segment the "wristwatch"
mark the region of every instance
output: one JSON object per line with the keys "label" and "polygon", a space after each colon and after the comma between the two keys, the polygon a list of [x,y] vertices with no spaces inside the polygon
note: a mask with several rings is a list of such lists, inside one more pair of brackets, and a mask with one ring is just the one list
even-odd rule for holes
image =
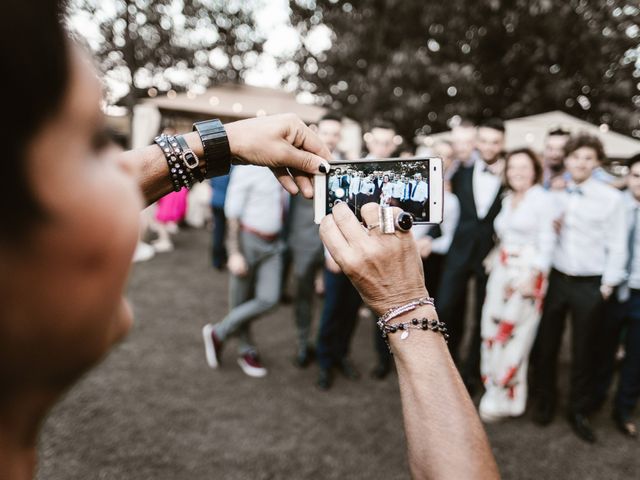
{"label": "wristwatch", "polygon": [[193,123],[193,130],[198,132],[203,145],[205,165],[205,179],[228,174],[230,170],[231,160],[231,154],[228,140],[225,129],[220,120],[214,119]]}

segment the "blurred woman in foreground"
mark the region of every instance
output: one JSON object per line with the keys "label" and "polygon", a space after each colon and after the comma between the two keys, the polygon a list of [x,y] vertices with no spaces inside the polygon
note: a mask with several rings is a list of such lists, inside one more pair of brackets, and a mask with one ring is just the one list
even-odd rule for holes
{"label": "blurred woman in foreground", "polygon": [[[4,134],[2,165],[4,182],[0,192],[0,224],[11,227],[0,232],[0,456],[0,479],[32,479],[35,468],[38,430],[49,409],[80,375],[98,362],[129,329],[133,318],[123,293],[138,234],[139,209],[170,191],[173,187],[164,153],[157,145],[113,156],[105,148],[100,83],[87,56],[69,41],[59,23],[61,4],[55,1],[6,0],[2,11],[10,20],[2,31],[0,45],[3,62],[2,90],[21,103],[10,108],[14,128]],[[442,336],[422,331],[403,341],[391,337],[400,376],[411,469],[419,478],[496,478],[497,470],[480,422],[450,359]],[[400,302],[426,294],[413,240],[407,233],[383,236],[363,229],[345,205],[324,221],[321,233],[332,255],[352,279],[374,311],[380,313]],[[312,195],[311,174],[328,171],[329,151],[298,118],[288,115],[235,122],[225,126],[230,152],[237,160],[270,167],[287,190]],[[206,155],[198,133],[192,132],[183,137],[198,158]],[[421,314],[434,315],[423,307]]]}

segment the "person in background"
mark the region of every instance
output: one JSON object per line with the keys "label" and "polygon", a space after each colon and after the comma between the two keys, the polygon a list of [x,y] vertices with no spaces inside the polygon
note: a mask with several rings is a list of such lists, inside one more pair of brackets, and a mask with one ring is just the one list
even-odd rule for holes
{"label": "person in background", "polygon": [[548,131],[545,141],[542,158],[543,172],[543,187],[548,190],[563,190],[566,186],[566,179],[564,162],[565,156],[565,146],[570,136],[570,131],[562,128],[555,128]]}
{"label": "person in background", "polygon": [[284,192],[279,182],[268,169],[249,165],[235,167],[231,173],[225,206],[228,232],[227,247],[229,253],[228,268],[230,273],[229,300],[230,312],[218,323],[205,325],[202,330],[207,363],[212,368],[217,368],[220,364],[223,345],[232,337],[237,337],[239,342],[237,362],[245,374],[252,377],[264,377],[267,373],[251,335],[250,327],[253,322],[267,313],[278,304],[281,288],[283,242],[280,236],[283,226]]}
{"label": "person in background", "polygon": [[[423,261],[423,266],[425,274],[425,280],[427,289],[432,292],[437,292],[439,288],[444,266],[445,259],[457,228],[460,215],[460,205],[458,199],[451,191],[451,183],[445,179],[443,197],[443,222],[438,225],[416,225],[412,226],[412,232],[418,244],[418,250]],[[451,178],[450,170],[457,167],[453,160],[453,149],[449,141],[438,141],[432,147],[430,154],[441,158],[443,162],[443,178]]]}
{"label": "person in background", "polygon": [[[324,252],[319,235],[318,226],[314,221],[313,200],[298,196],[291,196],[288,217],[287,215],[288,231],[287,242],[291,256],[295,288],[293,301],[297,336],[297,345],[294,364],[301,368],[307,367],[315,356],[315,351],[309,340],[310,336],[313,317],[313,302],[316,274],[322,267],[324,259]],[[316,126],[311,126],[336,159],[343,158],[338,148],[342,138],[342,116],[335,112],[331,112],[322,117]]]}
{"label": "person in background", "polygon": [[612,417],[617,427],[623,434],[634,438],[638,436],[638,429],[632,418],[640,397],[640,153],[628,160],[629,172],[627,176],[628,190],[623,194],[627,219],[627,230],[628,254],[626,266],[625,282],[618,287],[605,306],[605,320],[601,324],[598,335],[594,392],[594,410],[600,409],[606,400],[613,378],[616,355],[622,337],[625,353],[621,365],[613,406]]}
{"label": "person in background", "polygon": [[[472,395],[480,385],[480,350],[481,346],[480,329],[483,302],[485,298],[487,275],[484,265],[484,259],[494,246],[494,221],[501,208],[503,154],[505,131],[504,123],[498,119],[490,119],[479,126],[477,132],[477,149],[471,153],[471,165],[461,157],[459,167],[451,179],[452,191],[458,198],[460,205],[460,219],[445,262],[444,270],[437,296],[441,319],[448,325],[450,336],[449,346],[453,357],[460,366],[463,379]],[[475,308],[471,333],[471,341],[466,361],[462,362],[459,350],[464,330],[468,284],[472,276],[475,280]],[[470,127],[457,127],[459,138],[472,138]],[[460,152],[461,148],[457,144],[454,136],[454,151]]]}
{"label": "person in background", "polygon": [[592,406],[594,371],[594,350],[600,339],[604,301],[608,300],[614,290],[625,278],[627,240],[626,219],[627,211],[622,194],[614,188],[592,178],[592,172],[605,158],[603,146],[598,137],[579,133],[567,142],[565,164],[570,180],[565,191],[553,192],[554,202],[561,209],[554,224],[560,238],[554,251],[547,294],[537,336],[534,358],[534,381],[537,402],[534,412],[534,423],[545,426],[553,421],[557,403],[557,364],[567,313],[571,314],[571,345],[572,353],[567,418],[575,433],[583,440],[592,443],[597,440],[588,418]]}
{"label": "person in background", "polygon": [[481,374],[485,390],[479,406],[480,417],[486,421],[494,421],[507,417],[516,417],[524,414],[527,398],[527,371],[530,352],[535,339],[540,316],[546,283],[556,238],[553,227],[554,207],[551,196],[540,184],[542,180],[542,166],[535,154],[527,148],[511,151],[505,158],[505,176],[508,193],[503,200],[501,210],[494,222],[498,243],[494,252],[487,260],[490,271],[487,287],[487,293],[482,312],[481,334],[482,338],[481,361]]}
{"label": "person in background", "polygon": [[229,174],[212,178],[209,182],[212,188],[211,207],[213,221],[212,244],[212,264],[214,268],[221,270],[225,268],[228,258],[225,244],[226,232],[226,217],[224,211],[225,202],[230,176]]}
{"label": "person in background", "polygon": [[[451,142],[453,149],[453,155],[454,163],[453,167],[450,171],[451,176],[456,172],[458,168],[464,166],[468,167],[473,165],[474,161],[473,155],[476,148],[477,132],[476,124],[468,120],[462,120],[459,124],[453,127],[451,133]],[[450,177],[445,180],[452,180]]]}

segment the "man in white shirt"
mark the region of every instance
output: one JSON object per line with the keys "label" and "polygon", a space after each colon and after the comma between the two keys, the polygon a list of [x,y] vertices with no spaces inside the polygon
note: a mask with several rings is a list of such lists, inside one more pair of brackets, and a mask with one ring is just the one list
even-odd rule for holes
{"label": "man in white shirt", "polygon": [[250,332],[251,323],[276,306],[280,296],[281,285],[283,244],[280,235],[282,229],[285,197],[281,185],[268,168],[253,166],[236,166],[231,174],[224,211],[228,221],[228,234],[227,247],[229,254],[228,266],[230,273],[230,312],[217,324],[207,324],[203,329],[207,362],[211,368],[218,368],[223,345],[233,336],[239,339],[238,363],[246,375],[263,378],[267,372],[260,359]]}
{"label": "man in white shirt", "polygon": [[412,193],[410,198],[411,200],[408,211],[418,217],[423,217],[425,203],[428,197],[428,185],[422,178],[422,174],[418,173],[414,175]]}
{"label": "man in white shirt", "polygon": [[624,434],[631,437],[638,437],[638,430],[632,419],[640,397],[640,153],[628,160],[629,172],[627,176],[628,191],[624,192],[624,200],[627,217],[627,240],[628,254],[625,271],[625,280],[607,302],[605,319],[598,334],[598,350],[595,362],[597,366],[594,399],[594,409],[598,409],[605,403],[614,375],[616,356],[620,342],[622,331],[627,329],[624,337],[625,355],[621,365],[617,388],[614,399],[612,417],[619,430]]}
{"label": "man in white shirt", "polygon": [[[494,232],[493,223],[501,208],[500,194],[502,190],[501,172],[505,133],[504,123],[498,119],[489,119],[477,128],[476,148],[467,160],[460,157],[456,172],[451,179],[452,191],[458,198],[460,206],[460,219],[447,256],[438,292],[436,296],[440,317],[448,326],[450,336],[449,345],[453,358],[458,362],[463,355],[459,350],[465,327],[468,284],[471,278],[475,278],[475,309],[468,354],[465,362],[460,366],[462,377],[470,393],[474,393],[482,384],[480,377],[480,350],[481,344],[480,327],[483,303],[486,292],[487,276],[483,261],[494,245]],[[466,139],[471,137],[470,127],[458,127],[458,135]],[[454,151],[467,152],[454,141]]]}
{"label": "man in white shirt", "polygon": [[538,403],[534,413],[534,422],[545,426],[553,420],[556,404],[557,361],[567,313],[571,313],[572,355],[568,419],[575,433],[585,441],[592,443],[596,440],[587,416],[593,404],[594,352],[603,318],[603,301],[610,297],[615,287],[625,279],[625,272],[627,240],[625,210],[622,194],[615,189],[592,178],[592,171],[604,160],[604,150],[598,137],[581,133],[567,141],[565,165],[570,177],[567,190],[554,193],[560,212],[557,222],[558,242],[554,255],[547,294],[539,327],[534,365]]}

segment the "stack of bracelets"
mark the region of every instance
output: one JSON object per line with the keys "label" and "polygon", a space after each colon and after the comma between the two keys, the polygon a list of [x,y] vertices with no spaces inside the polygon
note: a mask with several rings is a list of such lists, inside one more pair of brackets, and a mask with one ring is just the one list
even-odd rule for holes
{"label": "stack of bracelets", "polygon": [[218,119],[195,123],[193,127],[199,132],[204,152],[204,160],[203,164],[189,147],[183,136],[171,136],[163,134],[156,137],[154,141],[162,150],[167,161],[170,179],[175,192],[185,188],[190,189],[196,182],[200,182],[207,178],[227,174],[230,168],[231,160],[230,148],[224,128]]}
{"label": "stack of bracelets", "polygon": [[405,322],[390,324],[390,320],[415,309],[421,306],[428,305],[434,306],[434,299],[429,297],[424,297],[412,301],[404,305],[390,309],[378,319],[377,325],[381,331],[382,335],[386,342],[390,352],[392,351],[388,340],[389,335],[400,331],[402,340],[408,338],[410,329],[421,330],[428,330],[442,334],[446,342],[449,337],[445,324],[437,319],[415,318]]}

